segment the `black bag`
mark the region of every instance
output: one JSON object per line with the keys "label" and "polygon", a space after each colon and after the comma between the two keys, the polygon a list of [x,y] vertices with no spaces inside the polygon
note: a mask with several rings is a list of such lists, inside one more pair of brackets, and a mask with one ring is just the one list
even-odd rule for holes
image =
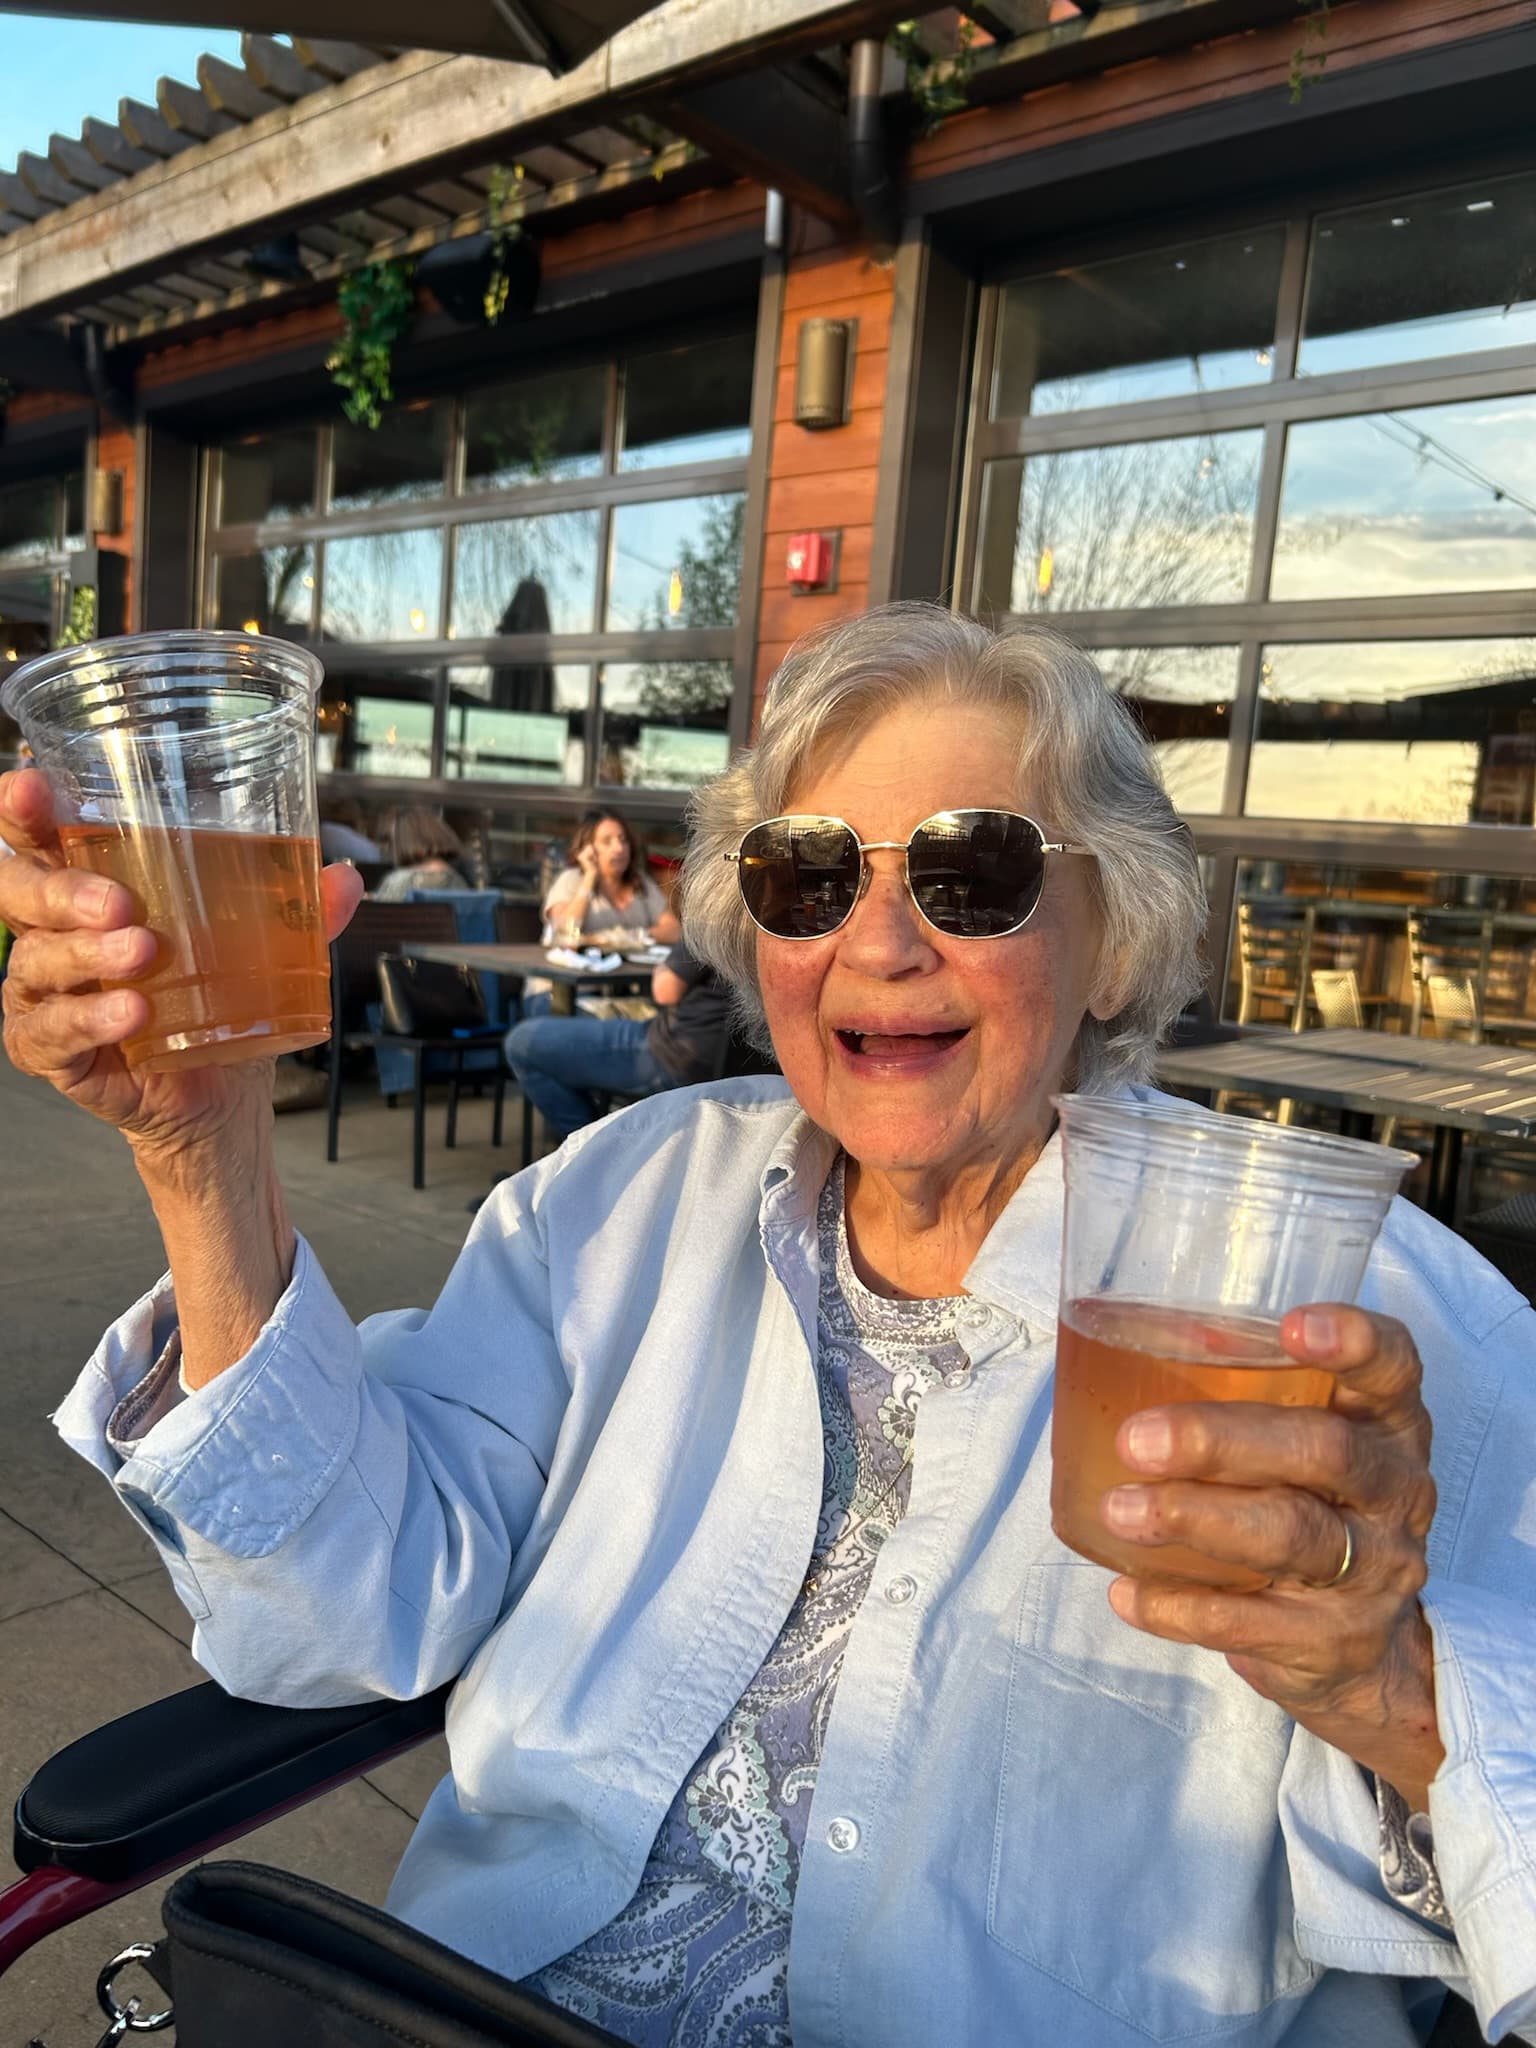
{"label": "black bag", "polygon": [[445,1038],[483,1034],[489,1029],[488,1011],[479,979],[470,968],[394,954],[380,954],[378,960],[383,1028],[386,1032],[404,1037]]}
{"label": "black bag", "polygon": [[618,2038],[560,2010],[385,1914],[309,1880],[263,1866],[235,1861],[201,1864],[178,1879],[162,1901],[167,1938],[157,1962],[169,1980],[178,2048],[449,2048],[624,2048]]}

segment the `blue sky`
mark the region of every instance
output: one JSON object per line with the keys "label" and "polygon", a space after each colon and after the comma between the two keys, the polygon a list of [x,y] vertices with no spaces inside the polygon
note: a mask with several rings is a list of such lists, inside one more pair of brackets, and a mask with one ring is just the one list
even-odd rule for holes
{"label": "blue sky", "polygon": [[63,19],[59,17],[0,14],[0,73],[5,89],[0,98],[0,169],[11,169],[20,150],[45,154],[52,132],[76,136],[85,116],[114,122],[119,99],[128,95],[153,104],[156,81],[167,73],[195,84],[196,57],[205,50],[239,63],[239,36],[230,32]]}

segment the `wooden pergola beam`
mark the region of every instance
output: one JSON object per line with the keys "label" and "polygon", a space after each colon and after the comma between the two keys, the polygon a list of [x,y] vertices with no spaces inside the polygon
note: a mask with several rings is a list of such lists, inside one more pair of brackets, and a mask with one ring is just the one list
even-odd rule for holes
{"label": "wooden pergola beam", "polygon": [[414,51],[341,80],[333,86],[184,150],[173,158],[43,217],[0,241],[0,324],[52,314],[216,252],[365,205],[370,198],[423,184],[517,147],[751,68],[766,58],[882,29],[902,14],[901,0],[671,0],[627,27],[574,71],[556,79],[533,67]]}

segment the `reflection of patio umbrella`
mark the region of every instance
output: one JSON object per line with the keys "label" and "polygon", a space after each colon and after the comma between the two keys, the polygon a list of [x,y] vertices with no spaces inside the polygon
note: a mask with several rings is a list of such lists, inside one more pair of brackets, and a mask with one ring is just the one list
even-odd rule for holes
{"label": "reflection of patio umbrella", "polygon": [[[498,708],[548,714],[553,708],[553,667],[547,661],[496,666],[492,671],[491,703]],[[497,629],[499,635],[550,634],[552,624],[545,585],[536,577],[524,577],[518,584]]]}
{"label": "reflection of patio umbrella", "polygon": [[[655,4],[657,0],[435,0],[430,8],[415,0],[281,0],[146,0],[55,0],[49,11],[64,18],[117,20],[292,34],[406,48],[440,49],[544,65],[554,73],[568,70]],[[36,0],[0,0],[0,12],[36,12]]]}

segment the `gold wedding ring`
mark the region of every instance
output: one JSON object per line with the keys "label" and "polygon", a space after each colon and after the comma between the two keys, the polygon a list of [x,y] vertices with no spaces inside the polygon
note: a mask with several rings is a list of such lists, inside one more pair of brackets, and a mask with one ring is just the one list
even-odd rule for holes
{"label": "gold wedding ring", "polygon": [[1342,1517],[1345,1539],[1344,1555],[1338,1568],[1330,1578],[1317,1582],[1310,1582],[1315,1590],[1325,1590],[1336,1586],[1343,1581],[1351,1569],[1355,1558],[1352,1525],[1347,1517]]}

